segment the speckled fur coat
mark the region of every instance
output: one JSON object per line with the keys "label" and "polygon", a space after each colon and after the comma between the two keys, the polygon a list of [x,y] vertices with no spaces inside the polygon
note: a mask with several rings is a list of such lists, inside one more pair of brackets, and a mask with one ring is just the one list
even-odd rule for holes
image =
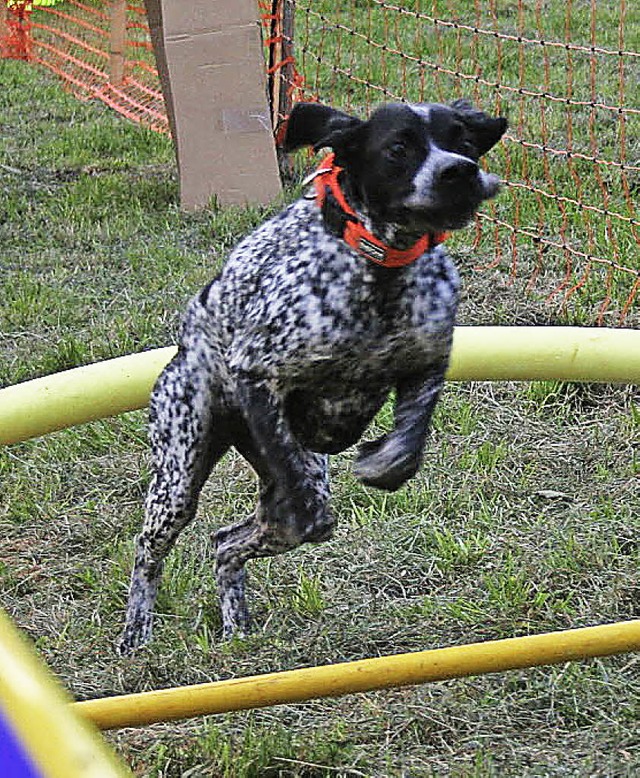
{"label": "speckled fur coat", "polygon": [[307,447],[320,452],[338,452],[357,442],[368,423],[403,377],[424,373],[425,367],[440,366],[448,359],[458,292],[458,274],[442,247],[437,247],[402,271],[377,266],[348,249],[325,231],[321,213],[313,201],[301,199],[262,226],[237,246],[219,277],[190,303],[183,337],[189,350],[195,348],[202,327],[217,353],[216,365],[225,373],[219,377],[227,409],[239,410],[237,376],[252,376],[252,380],[264,382],[281,401],[292,432]]}
{"label": "speckled fur coat", "polygon": [[[137,542],[126,624],[119,650],[126,654],[150,638],[153,607],[164,558],[196,510],[198,495],[213,466],[230,446],[235,446],[254,468],[260,480],[260,497],[254,514],[216,532],[217,577],[225,635],[247,629],[250,620],[244,593],[245,563],[251,558],[276,554],[304,543],[329,539],[335,522],[329,506],[327,455],[356,444],[393,389],[396,397],[393,429],[376,441],[360,444],[353,472],[367,485],[395,491],[415,473],[421,463],[429,422],[442,387],[451,345],[458,295],[458,273],[440,244],[402,268],[379,266],[346,244],[326,209],[336,205],[302,198],[257,228],[234,249],[219,275],[191,300],[187,310],[177,355],[158,379],[149,407],[153,476],[146,502],[146,521]],[[320,105],[298,106],[291,117],[290,145],[332,146],[345,170],[344,193],[372,234],[401,249],[427,230],[456,229],[469,221],[482,201],[497,193],[497,179],[480,170],[476,159],[499,140],[507,125],[460,102],[451,106],[385,106],[366,123]]]}

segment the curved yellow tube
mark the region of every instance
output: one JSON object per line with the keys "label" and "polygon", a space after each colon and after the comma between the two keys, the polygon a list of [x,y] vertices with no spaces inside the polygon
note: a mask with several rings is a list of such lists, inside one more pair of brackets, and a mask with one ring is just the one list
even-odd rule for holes
{"label": "curved yellow tube", "polygon": [[[556,327],[497,327],[459,327],[455,330],[452,354],[447,379],[455,381],[482,380],[545,380],[550,379],[599,382],[640,383],[640,331],[619,329]],[[145,407],[156,376],[177,351],[171,347],[126,356],[77,368],[5,388],[0,390],[0,445],[17,442],[81,423]]]}
{"label": "curved yellow tube", "polygon": [[[14,627],[8,617],[0,610],[0,709],[43,778],[122,778],[133,775],[119,763],[92,726],[85,720],[75,716],[67,695],[56,683],[37,658],[35,653]],[[0,774],[8,776],[0,763]]]}
{"label": "curved yellow tube", "polygon": [[467,327],[456,327],[447,379],[457,381],[512,381],[557,380],[583,382],[603,382],[640,384],[640,331],[628,329],[564,327],[511,327],[491,326]]}
{"label": "curved yellow tube", "polygon": [[22,441],[68,427],[142,408],[147,405],[152,387],[159,373],[176,352],[174,347],[143,352],[87,365],[0,389],[0,445]]}
{"label": "curved yellow tube", "polygon": [[72,705],[74,712],[92,722],[101,730],[144,725],[156,722],[274,705],[449,679],[453,678],[563,662],[597,656],[606,656],[640,649],[640,620],[445,648],[415,653],[394,655],[351,662],[234,679],[217,682],[79,702]]}

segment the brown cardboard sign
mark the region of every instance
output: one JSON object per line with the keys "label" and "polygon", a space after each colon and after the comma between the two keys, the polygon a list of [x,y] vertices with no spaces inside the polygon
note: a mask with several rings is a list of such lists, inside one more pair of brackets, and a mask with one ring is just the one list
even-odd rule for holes
{"label": "brown cardboard sign", "polygon": [[189,209],[203,207],[213,195],[222,204],[268,203],[280,193],[281,186],[266,90],[265,66],[255,0],[195,0],[185,3],[168,0],[145,0],[154,47],[178,162],[182,206]]}

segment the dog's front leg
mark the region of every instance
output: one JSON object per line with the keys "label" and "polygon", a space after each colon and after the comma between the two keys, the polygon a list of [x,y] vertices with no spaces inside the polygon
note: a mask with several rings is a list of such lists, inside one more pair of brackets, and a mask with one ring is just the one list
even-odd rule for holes
{"label": "dog's front leg", "polygon": [[[248,426],[261,463],[261,476],[265,482],[271,481],[274,486],[274,493],[271,500],[270,515],[279,525],[279,531],[297,544],[314,539],[328,525],[333,521],[328,514],[327,497],[323,490],[318,488],[315,472],[309,465],[310,452],[303,448],[291,431],[280,402],[275,394],[264,381],[243,377],[238,380],[238,394],[242,411]],[[312,460],[325,461],[318,455],[311,455]]]}
{"label": "dog's front leg", "polygon": [[374,441],[361,444],[353,472],[364,484],[394,492],[416,473],[422,462],[424,448],[431,418],[442,389],[444,381],[444,368],[438,368],[437,372],[432,372],[428,378],[423,377],[406,379],[398,384],[394,420],[394,427],[391,432]]}

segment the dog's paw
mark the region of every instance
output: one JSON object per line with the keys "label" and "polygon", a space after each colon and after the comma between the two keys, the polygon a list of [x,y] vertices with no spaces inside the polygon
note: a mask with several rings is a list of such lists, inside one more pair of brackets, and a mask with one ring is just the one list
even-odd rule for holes
{"label": "dog's paw", "polygon": [[336,520],[334,514],[325,505],[322,511],[317,514],[314,523],[308,527],[304,537],[304,542],[311,543],[321,543],[331,540],[334,534],[336,524]]}
{"label": "dog's paw", "polygon": [[123,633],[123,634],[115,645],[115,653],[121,657],[127,657],[132,655],[147,641],[137,640],[134,636]]}
{"label": "dog's paw", "polygon": [[243,639],[249,636],[253,630],[252,620],[243,598],[242,603],[236,603],[231,608],[228,602],[222,604],[222,632],[224,640]]}
{"label": "dog's paw", "polygon": [[248,622],[243,625],[238,625],[234,623],[226,624],[223,625],[222,635],[224,641],[243,640],[251,635],[252,631],[252,625]]}
{"label": "dog's paw", "polygon": [[376,441],[365,443],[361,445],[353,470],[356,477],[366,485],[393,492],[399,488],[417,472],[421,462],[420,453],[413,450],[407,450],[400,440],[391,436],[387,436]]}
{"label": "dog's paw", "polygon": [[117,642],[115,646],[115,652],[118,656],[123,657],[127,657],[132,655],[136,650],[138,646],[133,644],[132,642],[123,635]]}
{"label": "dog's paw", "polygon": [[148,613],[144,618],[128,621],[116,646],[116,653],[120,656],[124,657],[132,655],[138,649],[150,642],[152,635],[152,616]]}

